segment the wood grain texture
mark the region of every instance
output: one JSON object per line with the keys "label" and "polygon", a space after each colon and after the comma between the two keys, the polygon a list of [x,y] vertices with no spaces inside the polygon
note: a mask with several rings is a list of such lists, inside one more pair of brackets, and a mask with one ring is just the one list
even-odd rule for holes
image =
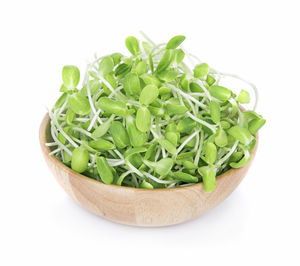
{"label": "wood grain texture", "polygon": [[49,156],[50,149],[44,145],[52,140],[50,133],[49,115],[45,115],[41,125],[39,134],[41,149],[48,166],[52,172],[57,181],[70,196],[81,205],[97,215],[116,222],[129,225],[153,227],[158,226],[166,226],[181,223],[195,218],[213,208],[229,196],[239,184],[246,174],[254,158],[257,148],[257,144],[251,154],[252,158],[251,162],[239,169],[232,169],[217,177],[216,189],[210,193],[205,192],[201,183],[186,187],[166,189],[157,189],[151,190],[136,188],[130,188],[104,184],[77,173],[62,163],[54,156]]}

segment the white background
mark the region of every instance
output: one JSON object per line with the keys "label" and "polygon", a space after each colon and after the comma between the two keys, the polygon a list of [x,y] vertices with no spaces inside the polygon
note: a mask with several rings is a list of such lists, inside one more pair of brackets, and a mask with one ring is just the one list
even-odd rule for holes
{"label": "white background", "polygon": [[[1,169],[0,198],[0,265],[300,265],[299,251],[300,227],[299,120],[300,30],[299,1],[286,0],[282,1],[188,1],[153,1],[72,1],[0,1],[0,75],[1,79],[0,98]],[[237,74],[254,82],[260,90],[260,101],[257,111],[266,117],[267,123],[261,131],[258,153],[254,163],[245,179],[229,198],[213,210],[197,219],[177,226],[162,228],[138,228],[120,225],[107,221],[88,212],[70,199],[55,181],[43,160],[38,141],[38,130],[40,122],[46,111],[45,106],[51,107],[59,95],[58,91],[61,84],[61,68],[67,64],[78,65],[83,72],[87,62],[92,60],[95,53],[102,55],[117,51],[125,53],[124,39],[129,35],[138,35],[138,30],[143,30],[157,42],[164,42],[177,33],[186,35],[185,48],[192,52],[218,70]]]}

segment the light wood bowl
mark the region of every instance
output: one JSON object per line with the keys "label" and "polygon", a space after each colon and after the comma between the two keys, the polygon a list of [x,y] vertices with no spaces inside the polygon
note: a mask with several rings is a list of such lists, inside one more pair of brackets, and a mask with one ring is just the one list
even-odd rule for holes
{"label": "light wood bowl", "polygon": [[177,188],[149,190],[145,189],[124,187],[104,184],[84,176],[67,167],[54,156],[49,156],[50,149],[44,144],[51,141],[49,116],[45,115],[40,127],[39,137],[43,155],[49,167],[57,181],[68,194],[77,202],[92,212],[100,216],[115,222],[128,225],[154,227],[157,226],[164,226],[182,223],[195,218],[215,207],[230,195],[239,184],[246,174],[252,162],[256,152],[257,144],[251,154],[252,160],[244,167],[237,169],[232,169],[217,177],[216,188],[212,193],[206,193],[203,188],[203,184],[199,183],[191,186]]}

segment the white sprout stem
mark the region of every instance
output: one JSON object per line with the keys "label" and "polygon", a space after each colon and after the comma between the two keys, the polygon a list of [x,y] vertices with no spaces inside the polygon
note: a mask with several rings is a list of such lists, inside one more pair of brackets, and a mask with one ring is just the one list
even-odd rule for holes
{"label": "white sprout stem", "polygon": [[132,173],[132,172],[133,171],[129,170],[120,175],[120,178],[124,179],[125,177]]}
{"label": "white sprout stem", "polygon": [[193,73],[189,67],[183,62],[180,63],[181,67],[181,69],[183,72],[187,72],[191,77],[193,74]]}
{"label": "white sprout stem", "polygon": [[176,184],[176,182],[173,183],[167,186],[167,188],[173,188]]}
{"label": "white sprout stem", "polygon": [[206,95],[209,100],[211,101],[212,99],[212,97],[209,92],[203,84],[203,83],[198,80],[196,80],[196,82],[202,89]]}
{"label": "white sprout stem", "polygon": [[122,154],[116,149],[112,150],[120,157],[120,159],[124,160],[124,158]]}
{"label": "white sprout stem", "polygon": [[240,125],[241,127],[243,123],[243,118],[242,113],[239,107],[237,102],[234,100],[236,99],[230,98],[228,101],[234,106],[238,109],[237,110],[239,117],[238,121]]}
{"label": "white sprout stem", "polygon": [[97,97],[100,97],[103,92],[103,89],[99,89],[99,90],[93,97],[93,101],[95,101],[99,98]]}
{"label": "white sprout stem", "polygon": [[258,103],[259,95],[257,87],[252,83],[242,78],[237,75],[228,73],[219,72],[218,74],[223,76],[227,76],[238,79],[239,80],[247,84],[251,87],[252,87],[253,90],[255,94],[255,101],[253,109],[253,111],[255,111]]}
{"label": "white sprout stem", "polygon": [[199,139],[199,134],[197,134],[196,137],[196,143],[194,149],[193,147],[193,151],[197,151],[199,146],[200,140],[199,142],[200,137]]}
{"label": "white sprout stem", "polygon": [[[153,62],[154,64],[158,64],[158,63],[160,60],[162,56],[162,54],[161,54],[164,50],[165,49],[161,46],[165,46],[167,44],[163,43],[161,43],[156,45],[155,45],[150,52],[151,56],[152,54]],[[156,50],[159,49],[156,53],[153,52]],[[157,61],[153,59],[155,58],[155,57],[159,57],[155,59],[157,59]]]}
{"label": "white sprout stem", "polygon": [[194,68],[195,64],[195,63],[192,58],[191,58],[189,53],[182,47],[181,48],[184,52],[186,56],[186,57],[189,61],[192,67]]}
{"label": "white sprout stem", "polygon": [[249,150],[247,150],[243,149],[245,158],[248,159],[250,157],[250,153]]}
{"label": "white sprout stem", "polygon": [[204,134],[202,130],[201,133],[199,146],[197,150],[197,152],[194,160],[194,164],[197,165],[198,165],[200,157],[200,156],[202,149],[204,138]]}
{"label": "white sprout stem", "polygon": [[[218,160],[222,158],[226,153],[226,150],[221,150],[221,149],[217,151],[216,161],[217,160]],[[230,152],[230,149],[229,150]]]}
{"label": "white sprout stem", "polygon": [[103,124],[103,122],[99,116],[99,114],[101,110],[100,108],[97,112],[96,110],[93,103],[90,91],[89,85],[87,83],[87,92],[90,105],[93,112],[95,116],[94,116],[98,121],[101,124]]}
{"label": "white sprout stem", "polygon": [[[98,117],[100,112],[101,112],[101,109],[99,109],[94,115],[93,119],[92,119],[88,128],[87,131],[90,131],[93,127]],[[101,125],[103,123],[101,120]]]}
{"label": "white sprout stem", "polygon": [[89,167],[94,167],[94,166],[96,162],[96,156],[92,156],[94,157],[90,156],[92,157],[92,160],[90,164],[89,163]]}
{"label": "white sprout stem", "polygon": [[174,98],[178,98],[178,96],[175,91],[171,90],[173,91],[171,91]]}
{"label": "white sprout stem", "polygon": [[[87,84],[89,73],[89,69],[90,71],[91,64],[88,64],[86,68],[85,74],[84,77],[82,86],[85,86],[83,85]],[[94,64],[94,63],[95,62],[91,63]]]}
{"label": "white sprout stem", "polygon": [[98,115],[96,117],[96,114],[99,112],[95,109],[91,95],[91,93],[89,85],[88,74],[90,67],[90,65],[88,65],[87,68],[85,75],[84,82],[84,84],[86,84],[88,98],[92,111],[95,115],[97,120],[101,124],[103,123],[101,119]]}
{"label": "white sprout stem", "polygon": [[49,115],[54,124],[61,133],[70,143],[70,144],[76,148],[79,146],[64,132],[64,131],[57,121],[56,117],[49,109]]}
{"label": "white sprout stem", "polygon": [[187,112],[187,115],[195,121],[207,127],[213,131],[213,133],[216,133],[216,128],[215,126],[208,123],[207,122],[200,119],[196,117],[189,112]]}
{"label": "white sprout stem", "polygon": [[50,142],[52,143],[45,143],[45,146],[50,147],[59,145],[55,142]]}
{"label": "white sprout stem", "polygon": [[51,126],[56,137],[58,137],[59,132],[58,131],[54,124],[54,123],[51,119]]}
{"label": "white sprout stem", "polygon": [[87,89],[87,93],[89,102],[93,113],[96,114],[96,110],[93,103],[91,96],[91,94],[89,86],[89,82],[88,81],[86,85]]}
{"label": "white sprout stem", "polygon": [[190,93],[191,96],[198,96],[203,97],[207,95],[204,93]]}
{"label": "white sprout stem", "polygon": [[237,139],[234,144],[230,151],[222,158],[216,163],[216,166],[221,166],[235,151],[238,145],[239,141]]}
{"label": "white sprout stem", "polygon": [[69,96],[69,94],[68,94],[64,103],[61,107],[58,113],[59,117],[61,114],[64,110],[68,102]]}
{"label": "white sprout stem", "polygon": [[169,87],[173,90],[185,97],[189,99],[200,106],[201,107],[205,109],[207,108],[205,104],[204,106],[204,104],[200,102],[196,99],[188,94],[182,91],[171,84],[167,84],[168,88]]}
{"label": "white sprout stem", "polygon": [[142,31],[140,31],[140,33],[148,42],[152,44],[152,46],[156,46],[156,44]]}
{"label": "white sprout stem", "polygon": [[[126,163],[125,162],[124,160],[116,159],[106,158],[108,159],[106,159],[109,165],[113,167],[116,166],[122,165]],[[89,153],[90,157],[94,160],[95,160],[96,155],[92,153]]]}
{"label": "white sprout stem", "polygon": [[91,138],[92,138],[92,134],[89,132],[81,128],[75,127],[71,128],[76,131],[80,132],[86,135]]}
{"label": "white sprout stem", "polygon": [[243,115],[240,109],[241,108],[238,108],[239,118],[240,121],[239,122],[241,127],[243,124]]}
{"label": "white sprout stem", "polygon": [[165,158],[167,157],[165,148],[163,146],[162,148],[162,157]]}
{"label": "white sprout stem", "polygon": [[171,181],[161,180],[150,174],[144,171],[142,173],[147,177],[153,180],[158,183],[165,184],[170,184],[175,183],[177,182]]}
{"label": "white sprout stem", "polygon": [[61,151],[61,148],[58,148],[54,150],[49,153],[49,155],[51,155],[55,154],[60,151]]}
{"label": "white sprout stem", "polygon": [[127,166],[132,170],[132,172],[136,173],[138,176],[143,177],[143,174],[136,168],[128,161],[126,161]]}
{"label": "white sprout stem", "polygon": [[75,118],[75,121],[81,122],[85,123],[83,122],[86,122],[90,120],[87,118]]}
{"label": "white sprout stem", "polygon": [[110,88],[111,92],[114,92],[115,90],[108,81],[105,81],[107,80],[98,73],[97,74],[98,78],[108,87],[109,90]]}
{"label": "white sprout stem", "polygon": [[151,132],[155,139],[159,139],[159,137],[154,130],[150,129]]}
{"label": "white sprout stem", "polygon": [[151,166],[150,163],[146,160],[143,159],[143,161],[142,159],[143,163],[151,169],[152,168],[152,164]]}
{"label": "white sprout stem", "polygon": [[194,185],[194,183],[188,183],[180,185],[180,187],[184,187]]}
{"label": "white sprout stem", "polygon": [[189,56],[195,59],[198,63],[199,64],[203,63],[202,62],[198,57],[193,54],[189,53],[188,54]]}
{"label": "white sprout stem", "polygon": [[82,144],[82,141],[78,139],[73,136],[72,137],[72,138],[74,141],[80,143],[78,144]]}
{"label": "white sprout stem", "polygon": [[120,86],[116,88],[108,97],[108,98],[112,98],[112,96],[113,96],[123,88],[123,86]]}
{"label": "white sprout stem", "polygon": [[107,150],[108,153],[112,155],[116,160],[117,158],[115,157],[117,157],[115,153],[111,150]]}
{"label": "white sprout stem", "polygon": [[[195,107],[188,98],[185,98],[188,103],[190,106],[194,114],[196,115],[196,112]],[[180,100],[181,105],[185,106],[185,104],[183,102],[182,98],[180,94],[178,94],[179,102]]]}
{"label": "white sprout stem", "polygon": [[199,130],[195,132],[191,135],[181,144],[177,150],[176,154],[174,155],[175,159],[177,156],[177,154],[181,153],[180,152],[190,140],[194,138],[199,132]]}
{"label": "white sprout stem", "polygon": [[108,164],[113,167],[125,164],[125,161],[123,160],[117,160],[117,159],[113,161],[113,159],[107,159]]}
{"label": "white sprout stem", "polygon": [[161,151],[161,148],[159,147],[155,156],[155,163],[158,159]]}
{"label": "white sprout stem", "polygon": [[58,146],[59,146],[64,150],[71,156],[72,156],[72,152],[64,145],[57,139],[54,133],[53,127],[51,127],[51,134],[54,141],[57,142]]}

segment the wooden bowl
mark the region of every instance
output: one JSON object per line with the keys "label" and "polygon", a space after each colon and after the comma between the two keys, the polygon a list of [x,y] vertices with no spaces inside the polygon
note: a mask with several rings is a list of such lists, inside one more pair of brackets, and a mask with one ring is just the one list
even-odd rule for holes
{"label": "wooden bowl", "polygon": [[252,160],[248,164],[241,168],[237,169],[232,169],[217,177],[216,188],[213,192],[209,193],[205,192],[201,183],[185,187],[165,189],[157,189],[151,190],[104,184],[84,176],[67,167],[54,156],[49,156],[50,149],[44,144],[51,141],[49,116],[45,115],[40,127],[39,138],[43,154],[46,161],[55,178],[65,191],[77,202],[92,212],[100,216],[115,222],[129,225],[153,227],[158,226],[164,226],[182,223],[197,217],[215,207],[230,195],[239,184],[246,174],[252,162],[256,152],[257,144],[251,154]]}

